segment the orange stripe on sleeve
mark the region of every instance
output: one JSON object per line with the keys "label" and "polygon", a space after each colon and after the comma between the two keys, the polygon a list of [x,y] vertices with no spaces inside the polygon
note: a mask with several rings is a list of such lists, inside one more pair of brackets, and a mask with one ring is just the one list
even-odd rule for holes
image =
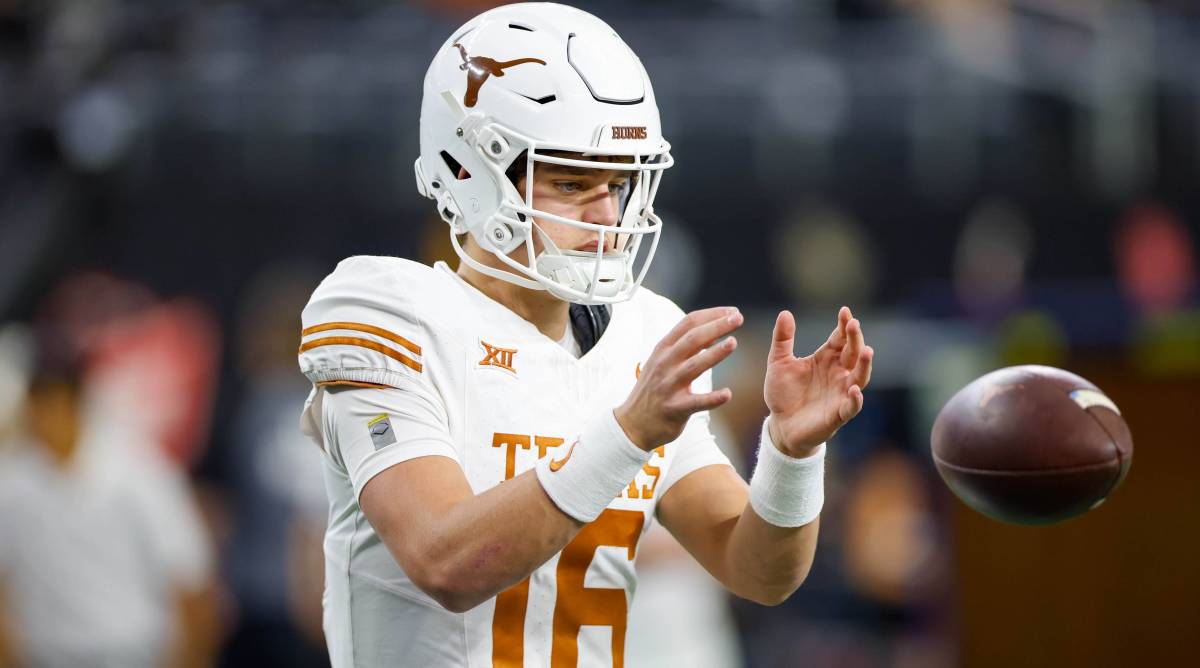
{"label": "orange stripe on sleeve", "polygon": [[319,387],[352,387],[359,388],[382,389],[387,389],[389,386],[381,384],[344,380],[336,380],[334,381],[323,381],[316,384]]}
{"label": "orange stripe on sleeve", "polygon": [[350,345],[362,347],[379,352],[418,372],[422,371],[422,364],[391,348],[383,345],[375,341],[358,337],[350,337],[332,336],[313,340],[302,344],[299,349],[300,353],[322,346],[333,345]]}
{"label": "orange stripe on sleeve", "polygon": [[421,347],[405,338],[377,326],[351,322],[331,322],[313,326],[302,330],[302,336],[330,330],[346,330],[359,331],[375,335],[393,342],[417,355],[422,354]]}

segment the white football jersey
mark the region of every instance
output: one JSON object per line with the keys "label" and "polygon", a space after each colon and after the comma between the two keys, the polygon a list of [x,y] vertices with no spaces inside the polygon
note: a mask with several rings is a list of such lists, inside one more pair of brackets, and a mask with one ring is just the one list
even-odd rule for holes
{"label": "white football jersey", "polygon": [[[305,429],[325,451],[327,490],[332,504],[326,540],[325,630],[334,666],[442,666],[502,667],[623,666],[627,613],[636,584],[634,565],[639,539],[648,528],[657,501],[678,479],[703,466],[728,463],[709,431],[707,414],[695,414],[679,439],[658,449],[642,470],[600,516],[525,581],[463,614],[446,611],[411,582],[364,518],[357,499],[368,479],[393,465],[421,456],[443,456],[458,462],[476,494],[531,469],[539,457],[559,456],[590,417],[623,403],[655,344],[683,315],[677,305],[643,288],[630,301],[614,305],[611,323],[594,348],[578,359],[527,321],[472,287],[441,262],[433,267],[395,258],[356,257],[345,260],[316,290],[304,311],[300,366],[315,386],[304,413]],[[712,378],[706,373],[693,389],[708,392]]]}

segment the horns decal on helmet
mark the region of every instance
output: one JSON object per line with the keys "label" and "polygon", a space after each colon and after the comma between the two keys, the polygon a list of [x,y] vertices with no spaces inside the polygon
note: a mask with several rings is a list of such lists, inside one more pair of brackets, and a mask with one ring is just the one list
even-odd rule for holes
{"label": "horns decal on helmet", "polygon": [[465,48],[457,42],[452,45],[458,48],[464,63],[458,68],[467,71],[468,81],[467,89],[463,101],[465,106],[469,108],[474,107],[478,100],[478,93],[483,84],[493,75],[499,77],[504,75],[503,70],[516,65],[528,63],[535,63],[546,65],[545,61],[535,58],[521,58],[503,62],[481,56],[469,57]]}

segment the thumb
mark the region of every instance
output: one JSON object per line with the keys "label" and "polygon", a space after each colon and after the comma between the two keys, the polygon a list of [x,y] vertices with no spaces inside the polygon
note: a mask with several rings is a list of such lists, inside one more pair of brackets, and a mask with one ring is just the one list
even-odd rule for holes
{"label": "thumb", "polygon": [[779,313],[774,328],[771,346],[768,359],[769,363],[793,358],[795,327],[794,317],[789,311],[785,310]]}

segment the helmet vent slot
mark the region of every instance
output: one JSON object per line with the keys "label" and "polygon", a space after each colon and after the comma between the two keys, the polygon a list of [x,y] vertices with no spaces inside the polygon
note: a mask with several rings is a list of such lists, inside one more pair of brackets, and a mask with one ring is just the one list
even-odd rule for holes
{"label": "helmet vent slot", "polygon": [[552,94],[537,98],[522,94],[521,96],[538,104],[543,105],[547,104],[556,100],[556,95]]}
{"label": "helmet vent slot", "polygon": [[534,32],[535,30],[534,28],[524,25],[516,23],[509,23],[508,26],[511,29],[526,31],[530,32]]}

